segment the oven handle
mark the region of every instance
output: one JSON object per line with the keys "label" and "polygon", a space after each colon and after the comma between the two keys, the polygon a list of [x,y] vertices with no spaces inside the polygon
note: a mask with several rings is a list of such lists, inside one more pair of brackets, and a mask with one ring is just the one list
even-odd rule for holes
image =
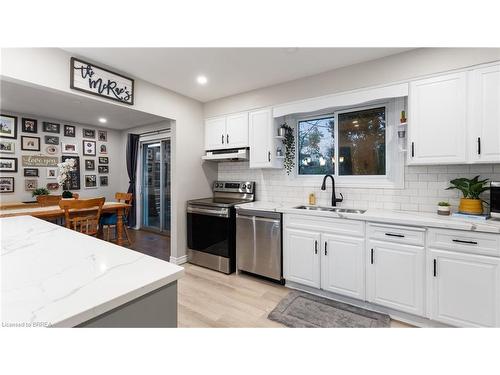
{"label": "oven handle", "polygon": [[220,217],[229,217],[229,211],[227,208],[215,209],[197,207],[189,206],[187,208],[187,212],[190,213],[200,214],[204,215]]}

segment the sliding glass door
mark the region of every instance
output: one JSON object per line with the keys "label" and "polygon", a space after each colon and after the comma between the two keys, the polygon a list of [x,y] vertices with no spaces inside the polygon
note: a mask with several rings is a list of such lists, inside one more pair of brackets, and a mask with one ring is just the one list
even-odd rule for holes
{"label": "sliding glass door", "polygon": [[171,143],[170,139],[165,139],[146,143],[142,143],[142,206],[142,228],[170,234],[170,227],[171,205],[170,196],[171,152]]}

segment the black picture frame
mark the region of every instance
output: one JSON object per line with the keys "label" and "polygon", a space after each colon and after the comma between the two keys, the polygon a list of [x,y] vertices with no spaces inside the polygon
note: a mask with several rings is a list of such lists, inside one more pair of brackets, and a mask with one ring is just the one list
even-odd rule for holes
{"label": "black picture frame", "polygon": [[91,171],[95,170],[95,160],[91,159],[85,159],[85,170],[87,171]]}
{"label": "black picture frame", "polygon": [[50,136],[46,135],[44,139],[45,140],[45,144],[52,145],[59,145],[59,137],[57,136]]}
{"label": "black picture frame", "polygon": [[[11,139],[17,139],[17,120],[18,120],[17,116],[13,116],[4,114],[0,114],[1,117],[5,117],[14,119],[14,123],[13,136],[10,136],[0,135],[0,138]],[[0,130],[0,134],[2,134],[1,132],[1,128]]]}
{"label": "black picture frame", "polygon": [[108,174],[109,172],[109,166],[107,165],[99,165],[98,168],[98,173],[103,174]]}
{"label": "black picture frame", "polygon": [[39,169],[37,168],[24,168],[24,177],[39,177]]}
{"label": "black picture frame", "polygon": [[0,172],[7,173],[16,173],[18,170],[18,160],[17,158],[1,157],[0,156],[0,161],[3,160],[9,160],[14,161],[14,169],[3,169],[0,164]]}
{"label": "black picture frame", "polygon": [[107,142],[107,131],[103,130],[98,130],[97,135],[97,137],[98,141],[105,142]]}
{"label": "black picture frame", "polygon": [[99,176],[100,183],[99,186],[109,186],[109,180],[108,176]]}
{"label": "black picture frame", "polygon": [[82,137],[84,138],[95,139],[96,137],[96,131],[93,129],[89,129],[83,128],[82,131]]}
{"label": "black picture frame", "polygon": [[81,186],[80,183],[80,160],[79,156],[67,155],[63,155],[61,158],[62,163],[68,159],[75,159],[75,170],[71,172],[69,172],[69,177],[65,183],[64,182],[63,189],[66,190],[80,190]]}
{"label": "black picture frame", "polygon": [[[96,143],[95,141],[87,140],[83,140],[82,143],[82,147],[83,147],[82,151],[84,156],[96,156]],[[86,147],[86,143],[92,143],[93,145],[93,152],[88,152],[87,148]]]}
{"label": "black picture frame", "polygon": [[76,137],[76,127],[71,125],[64,125],[63,132],[64,130],[64,136],[67,137]]}
{"label": "black picture frame", "polygon": [[99,157],[98,160],[99,164],[109,164],[109,157]]}
{"label": "black picture frame", "polygon": [[48,122],[43,121],[43,131],[49,133],[59,134],[60,132],[60,124],[56,123]]}
{"label": "black picture frame", "polygon": [[[21,150],[26,151],[40,151],[41,143],[41,141],[40,137],[26,136],[21,136]],[[25,140],[27,140],[28,139],[33,139],[37,140],[38,144],[38,147],[36,148],[26,148],[24,144]]]}
{"label": "black picture frame", "polygon": [[97,175],[93,174],[88,174],[90,175],[84,175],[85,183],[85,188],[89,189],[90,188],[97,188]]}
{"label": "black picture frame", "polygon": [[28,118],[24,118],[23,116],[22,121],[22,132],[27,133],[31,133],[35,134],[38,132],[37,129],[37,121],[36,119]]}
{"label": "black picture frame", "polygon": [[[15,192],[15,181],[14,177],[8,177],[0,176],[0,193],[11,193]],[[3,180],[9,180],[11,181],[10,184],[12,187],[12,189],[10,190],[4,190],[2,184],[3,184]]]}

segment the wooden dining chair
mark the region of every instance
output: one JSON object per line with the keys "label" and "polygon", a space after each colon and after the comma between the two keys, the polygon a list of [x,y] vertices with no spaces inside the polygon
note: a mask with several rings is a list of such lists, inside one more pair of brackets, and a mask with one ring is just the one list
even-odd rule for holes
{"label": "wooden dining chair", "polygon": [[63,199],[59,201],[59,206],[65,211],[65,224],[67,228],[89,235],[96,236],[99,230],[99,224],[101,215],[102,207],[105,201],[104,197],[99,198],[87,199],[78,200],[80,199],[69,199],[67,200]]}
{"label": "wooden dining chair", "polygon": [[[104,227],[108,228],[107,229],[107,235],[105,239],[110,242],[110,228],[114,226],[115,230],[115,237],[116,239],[117,213],[104,213],[101,219],[101,224],[103,227],[103,234],[104,232]],[[131,204],[133,197],[133,193],[128,193],[116,192],[115,197],[116,201],[122,203]],[[129,208],[126,208],[124,211],[123,223],[124,231],[127,243],[130,245],[131,243],[127,229]]]}

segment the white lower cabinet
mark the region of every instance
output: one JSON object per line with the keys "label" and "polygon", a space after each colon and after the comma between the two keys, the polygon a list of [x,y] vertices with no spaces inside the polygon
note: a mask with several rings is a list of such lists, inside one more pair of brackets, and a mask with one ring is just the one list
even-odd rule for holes
{"label": "white lower cabinet", "polygon": [[424,302],[425,280],[424,276],[425,268],[425,248],[422,246],[407,245],[399,243],[395,243],[370,240],[367,247],[367,266],[366,270],[367,284],[367,301],[402,311],[418,315],[424,315]]}
{"label": "white lower cabinet", "polygon": [[431,319],[456,326],[469,327],[500,327],[500,258],[480,255],[454,252],[432,249],[428,250],[428,297]]}
{"label": "white lower cabinet", "polygon": [[316,288],[320,288],[320,233],[305,230],[293,229],[285,229],[285,250],[283,255],[284,265],[284,276],[287,281],[291,281],[308,286]]}

